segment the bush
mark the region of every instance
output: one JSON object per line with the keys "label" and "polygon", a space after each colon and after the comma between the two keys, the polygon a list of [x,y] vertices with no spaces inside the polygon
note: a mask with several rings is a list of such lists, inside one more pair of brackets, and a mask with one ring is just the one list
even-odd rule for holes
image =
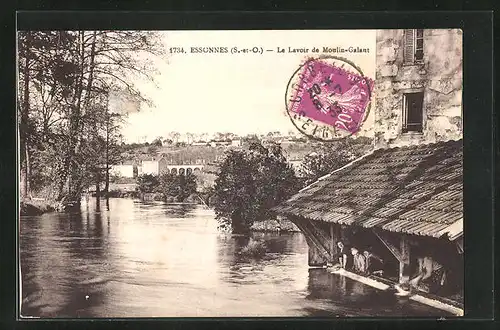
{"label": "bush", "polygon": [[32,200],[28,201],[22,201],[20,204],[20,215],[29,215],[31,216],[36,215],[40,215],[44,213],[52,212],[56,210],[55,202],[51,201],[41,201]]}
{"label": "bush", "polygon": [[258,240],[251,238],[246,246],[245,246],[241,249],[240,253],[245,256],[258,257],[263,256],[266,252],[266,245],[264,241],[262,240]]}
{"label": "bush", "polygon": [[160,183],[158,176],[157,176],[150,174],[144,174],[137,177],[138,191],[142,193],[152,193],[157,191],[159,187]]}

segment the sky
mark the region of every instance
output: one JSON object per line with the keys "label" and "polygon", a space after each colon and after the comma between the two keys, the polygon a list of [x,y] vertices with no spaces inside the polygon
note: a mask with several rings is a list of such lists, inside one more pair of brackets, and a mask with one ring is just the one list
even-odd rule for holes
{"label": "sky", "polygon": [[[159,73],[155,78],[157,87],[144,82],[137,83],[137,87],[155,103],[153,107],[142,104],[140,111],[129,114],[123,132],[126,142],[136,142],[144,138],[150,141],[159,136],[167,136],[168,132],[175,131],[182,133],[203,133],[230,132],[242,135],[275,131],[287,132],[295,129],[286,112],[285,103],[285,95],[287,84],[293,74],[308,56],[315,55],[310,51],[314,47],[352,47],[370,48],[370,53],[358,53],[330,54],[343,56],[357,64],[369,78],[374,78],[375,70],[375,53],[376,37],[375,30],[293,30],[247,31],[163,31],[163,40],[168,53],[169,47],[183,47],[186,53],[167,55],[163,58],[154,58]],[[212,54],[190,53],[191,47],[208,47],[213,47],[264,48],[264,54],[247,53],[233,54]],[[288,53],[288,48],[308,48],[308,53]],[[276,53],[277,47],[285,49],[285,53]],[[271,48],[274,52],[265,52]]]}

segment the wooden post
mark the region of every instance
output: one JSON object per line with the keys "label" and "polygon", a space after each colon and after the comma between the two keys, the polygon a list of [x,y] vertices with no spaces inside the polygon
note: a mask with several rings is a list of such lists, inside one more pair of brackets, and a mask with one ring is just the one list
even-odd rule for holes
{"label": "wooden post", "polygon": [[382,233],[377,230],[373,228],[372,230],[375,234],[396,258],[399,262],[399,283],[405,283],[409,281],[408,267],[410,263],[410,247],[408,239],[405,234],[401,234],[400,243],[399,249],[391,243],[388,237],[384,238]]}
{"label": "wooden post", "polygon": [[399,261],[399,283],[407,283],[409,280],[408,268],[410,261],[410,246],[407,238],[404,234],[401,236],[400,245],[400,252],[401,258]]}
{"label": "wooden post", "polygon": [[[330,240],[331,245],[330,252],[332,256],[336,255],[335,250],[335,245],[334,228],[334,224],[332,223],[330,223],[330,236],[331,242]],[[332,263],[334,263],[333,257],[332,259]]]}
{"label": "wooden post", "polygon": [[334,264],[339,260],[334,260],[335,256],[338,254],[338,250],[337,243],[341,240],[340,233],[340,225],[332,223],[331,222],[330,226],[331,250],[332,260],[333,265]]}

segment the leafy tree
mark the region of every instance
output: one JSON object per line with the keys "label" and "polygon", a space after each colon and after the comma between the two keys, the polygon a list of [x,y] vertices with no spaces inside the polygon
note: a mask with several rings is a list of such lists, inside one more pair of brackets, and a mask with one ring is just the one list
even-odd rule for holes
{"label": "leafy tree", "polygon": [[105,175],[105,192],[108,193],[109,191],[109,184],[110,182],[109,173],[111,165],[115,165],[120,163],[124,159],[123,148],[123,136],[120,131],[123,120],[123,116],[119,114],[114,113],[110,113],[106,111],[104,119],[105,125],[105,166],[106,170]]}
{"label": "leafy tree", "polygon": [[162,147],[162,139],[161,137],[157,137],[156,139],[152,141],[151,145],[155,146],[156,147]]}
{"label": "leafy tree", "polygon": [[176,197],[179,193],[177,178],[178,174],[168,173],[162,173],[160,176],[160,186],[159,190],[163,193],[165,197],[170,196]]}
{"label": "leafy tree", "polygon": [[345,165],[368,152],[371,148],[371,140],[367,138],[359,138],[355,139],[347,139],[331,142],[318,144],[315,151],[305,156],[300,169],[300,176],[305,178],[305,184],[307,185],[315,181],[319,178]]}
{"label": "leafy tree", "polygon": [[286,199],[298,189],[298,181],[293,170],[284,157],[280,145],[272,144],[266,147],[259,143],[252,143],[248,150],[229,150],[222,162],[214,188],[214,205],[216,216],[222,227],[230,227],[234,233],[247,233],[255,220],[268,218],[272,217],[270,209]]}
{"label": "leafy tree", "polygon": [[151,193],[158,192],[160,185],[160,181],[158,177],[158,176],[151,174],[144,174],[137,177],[137,188],[140,193]]}
{"label": "leafy tree", "polygon": [[160,177],[160,182],[159,189],[164,195],[164,197],[170,196],[171,197],[175,197],[178,202],[182,202],[191,195],[196,192],[197,186],[196,179],[194,175],[190,173],[188,174],[181,174],[163,173]]}
{"label": "leafy tree", "polygon": [[197,188],[196,177],[191,173],[183,175],[178,175],[178,182],[179,192],[177,196],[176,197],[179,202],[183,201],[188,197],[193,194],[196,193]]}

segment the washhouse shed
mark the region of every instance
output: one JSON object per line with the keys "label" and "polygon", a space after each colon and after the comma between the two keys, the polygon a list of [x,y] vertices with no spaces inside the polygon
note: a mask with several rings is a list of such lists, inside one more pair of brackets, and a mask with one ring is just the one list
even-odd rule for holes
{"label": "washhouse shed", "polygon": [[368,249],[383,256],[388,268],[384,275],[400,282],[406,282],[414,269],[415,258],[425,255],[440,261],[455,277],[456,284],[461,287],[463,272],[463,141],[459,140],[376,150],[325,176],[308,186],[274,209],[278,214],[294,222],[305,235],[309,249],[309,266],[320,266],[336,262],[338,240],[362,250]]}

